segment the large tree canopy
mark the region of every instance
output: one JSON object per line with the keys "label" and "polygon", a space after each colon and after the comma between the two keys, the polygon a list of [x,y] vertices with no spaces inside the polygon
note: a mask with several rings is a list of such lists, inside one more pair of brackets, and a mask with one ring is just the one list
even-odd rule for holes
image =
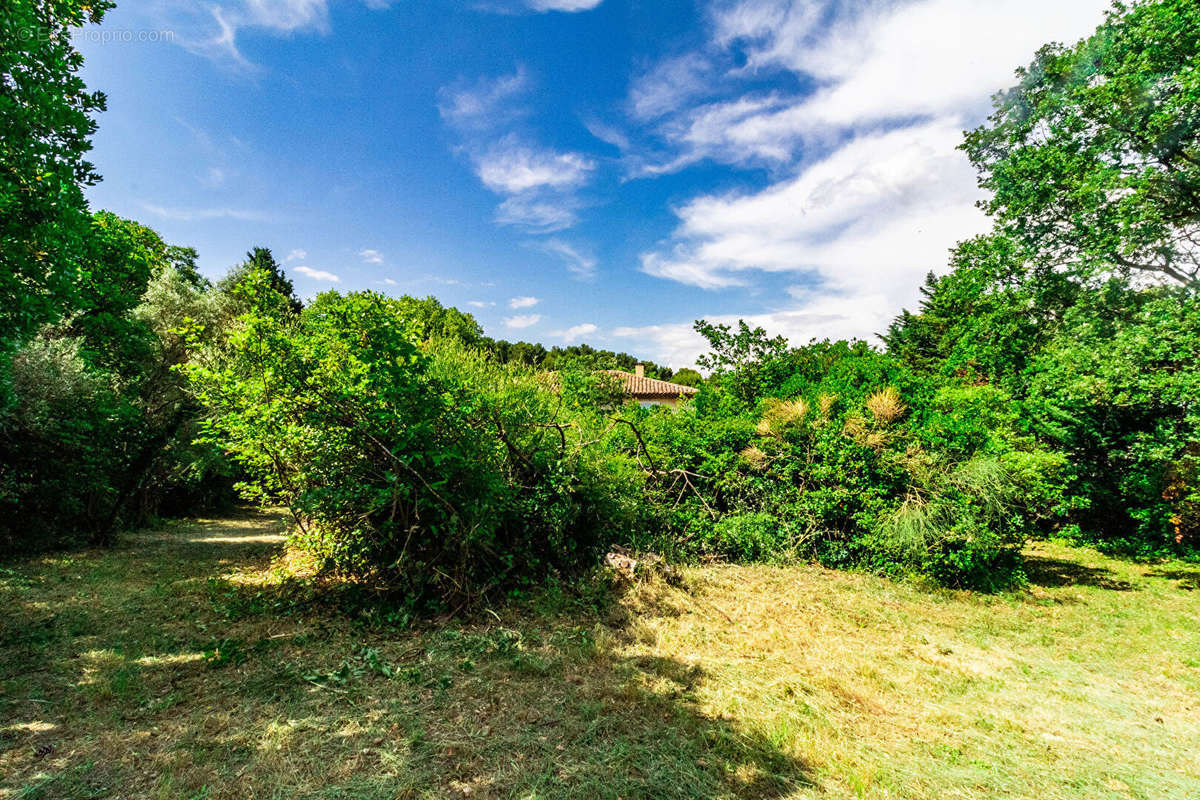
{"label": "large tree canopy", "polygon": [[0,355],[7,351],[40,324],[52,319],[72,302],[91,221],[81,187],[99,180],[91,164],[85,159],[96,124],[91,114],[104,108],[104,95],[88,91],[77,73],[83,59],[71,44],[70,29],[99,20],[112,4],[106,0],[6,0],[0,18],[0,166]]}
{"label": "large tree canopy", "polygon": [[1200,5],[1193,0],[1159,0],[1125,5],[1118,2],[1095,34],[1070,48],[1054,43],[1041,49],[1030,67],[1018,71],[1019,85],[997,95],[990,122],[967,135],[963,148],[979,171],[981,186],[993,194],[985,209],[996,218],[999,230],[1028,249],[1031,260],[1086,275],[1115,271],[1193,284],[1200,280]]}

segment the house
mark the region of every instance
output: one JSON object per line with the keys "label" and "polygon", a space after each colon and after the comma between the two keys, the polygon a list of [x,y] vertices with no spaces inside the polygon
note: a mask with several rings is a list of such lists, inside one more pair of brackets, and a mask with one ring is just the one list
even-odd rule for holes
{"label": "house", "polygon": [[681,400],[695,395],[699,391],[695,388],[646,377],[643,364],[637,364],[633,374],[620,370],[605,370],[606,373],[617,378],[626,392],[643,407],[658,405],[677,406]]}

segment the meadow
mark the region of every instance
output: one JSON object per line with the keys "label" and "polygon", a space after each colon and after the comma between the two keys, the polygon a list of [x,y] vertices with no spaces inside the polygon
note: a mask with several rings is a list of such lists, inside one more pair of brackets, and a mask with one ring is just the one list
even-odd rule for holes
{"label": "meadow", "polygon": [[362,604],[351,612],[335,580],[313,589],[311,560],[284,544],[285,520],[277,513],[246,512],[231,518],[184,520],[123,537],[117,547],[5,561],[0,570],[0,682],[0,797],[7,798],[867,798],[1195,798],[1200,784],[1200,568],[1176,562],[1135,563],[1056,543],[1039,543],[1026,550],[1027,586],[991,596],[813,566],[710,565],[639,569],[632,578],[606,570],[571,586],[551,586],[516,603],[483,609],[469,618],[405,624]]}

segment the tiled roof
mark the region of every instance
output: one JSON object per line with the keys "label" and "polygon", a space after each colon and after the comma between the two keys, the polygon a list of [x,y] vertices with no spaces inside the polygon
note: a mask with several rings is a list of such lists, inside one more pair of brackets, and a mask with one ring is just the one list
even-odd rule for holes
{"label": "tiled roof", "polygon": [[667,397],[674,398],[681,395],[690,396],[698,393],[696,388],[681,385],[637,375],[619,370],[606,370],[605,372],[618,378],[623,382],[625,390],[635,398],[648,398],[652,397],[661,398]]}

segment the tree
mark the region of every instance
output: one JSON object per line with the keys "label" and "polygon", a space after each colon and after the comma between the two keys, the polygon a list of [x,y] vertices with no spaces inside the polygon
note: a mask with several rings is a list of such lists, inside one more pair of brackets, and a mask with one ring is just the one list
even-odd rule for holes
{"label": "tree", "polygon": [[1043,47],[1029,67],[1018,71],[1019,85],[996,96],[990,122],[968,134],[962,147],[979,172],[979,184],[993,196],[983,206],[996,220],[997,230],[1023,246],[1031,260],[1084,276],[1117,272],[1196,285],[1200,277],[1200,5],[1193,0],[1154,0],[1127,5],[1115,3],[1104,24],[1092,36],[1069,48],[1055,43]]}
{"label": "tree", "polygon": [[670,380],[673,383],[684,386],[695,387],[699,387],[703,381],[703,376],[696,370],[689,368],[683,368],[675,372]]}
{"label": "tree", "polygon": [[749,404],[779,385],[789,372],[786,365],[789,344],[784,336],[769,337],[762,327],[751,328],[744,320],[739,320],[736,333],[729,325],[711,323],[699,319],[693,326],[708,342],[712,351],[697,358],[699,366],[713,371],[715,377],[729,385],[734,395]]}
{"label": "tree", "polygon": [[[247,253],[246,261],[234,268],[220,283],[220,288],[225,291],[232,291],[246,282],[250,276],[260,271],[265,274],[273,295],[285,298],[287,307],[294,313],[299,313],[303,308],[303,303],[296,297],[292,282],[286,275],[269,248],[255,247]],[[186,252],[183,258],[187,259]]]}
{"label": "tree", "polygon": [[[71,45],[70,30],[86,23],[98,23],[113,3],[103,0],[6,0],[0,19],[0,157],[0,373],[7,354],[40,325],[53,319],[71,304],[90,222],[82,187],[100,180],[92,164],[85,159],[96,125],[93,114],[104,109],[104,94],[88,91],[77,73],[84,59]],[[0,383],[0,407],[5,401],[7,378]]]}
{"label": "tree", "polygon": [[408,322],[411,332],[418,341],[426,341],[432,337],[455,340],[469,347],[480,348],[485,345],[482,328],[471,314],[460,311],[456,308],[444,306],[435,298],[431,296],[421,299],[405,295],[396,299],[396,307]]}

